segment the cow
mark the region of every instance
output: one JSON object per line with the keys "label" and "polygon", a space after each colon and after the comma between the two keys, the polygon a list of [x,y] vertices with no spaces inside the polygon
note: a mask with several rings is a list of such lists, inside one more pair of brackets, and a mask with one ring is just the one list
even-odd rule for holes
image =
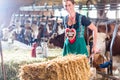
{"label": "cow", "polygon": [[3,37],[2,35],[2,40],[7,41],[8,39],[9,34],[7,33],[9,33],[9,29],[7,28],[3,28],[2,31]]}
{"label": "cow", "polygon": [[[110,24],[105,25],[107,24],[99,24],[98,27],[98,32],[106,33],[106,37],[105,41],[106,47],[105,49],[106,51],[104,55],[105,56],[106,56],[107,61],[103,60],[105,61],[102,60],[100,61],[101,58],[97,59],[99,58],[95,58],[94,62],[94,67],[99,68],[97,67],[96,66],[95,64],[99,62],[104,62],[105,63],[110,62],[111,58],[110,57],[110,53],[111,49],[110,51],[111,43],[112,39],[114,34],[113,33],[115,29],[116,25],[119,25],[114,23],[108,23]],[[112,71],[113,69],[113,74],[115,74],[115,71],[120,69],[118,66],[115,65],[119,65],[118,58],[120,58],[120,48],[119,50],[120,44],[120,38],[119,31],[120,33],[120,28],[118,28],[117,35],[116,33],[115,39],[113,43],[112,50],[113,65],[112,67],[113,67]],[[100,66],[99,69],[97,70],[100,70]],[[104,59],[103,57],[102,59]],[[99,63],[98,65],[100,65]]]}
{"label": "cow", "polygon": [[51,46],[51,45],[56,47],[63,48],[65,37],[64,28],[62,24],[61,23],[57,23],[55,32],[51,35],[48,41],[49,46]]}

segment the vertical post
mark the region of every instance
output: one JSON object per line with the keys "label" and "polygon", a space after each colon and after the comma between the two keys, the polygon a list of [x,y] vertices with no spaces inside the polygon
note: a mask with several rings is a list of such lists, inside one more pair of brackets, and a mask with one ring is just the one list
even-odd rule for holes
{"label": "vertical post", "polygon": [[2,72],[4,79],[5,80],[6,80],[6,75],[5,71],[3,58],[2,48],[1,39],[0,41],[0,52],[1,60]]}
{"label": "vertical post", "polygon": [[118,26],[117,21],[115,27],[112,37],[112,40],[110,46],[110,61],[111,63],[108,67],[108,73],[109,75],[113,75],[112,70],[113,63],[112,54],[112,49],[114,41],[115,40],[118,29],[119,25]]}

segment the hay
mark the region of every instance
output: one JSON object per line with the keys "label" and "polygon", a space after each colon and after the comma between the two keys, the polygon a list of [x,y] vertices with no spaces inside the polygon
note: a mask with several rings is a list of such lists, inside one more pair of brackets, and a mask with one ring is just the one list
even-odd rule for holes
{"label": "hay", "polygon": [[82,55],[68,55],[68,56],[56,58],[52,60],[45,62],[44,62],[37,64],[34,63],[34,64],[25,65],[20,68],[20,72],[19,74],[20,80],[89,80],[90,78],[90,65],[88,63],[88,58],[87,60],[86,56]]}

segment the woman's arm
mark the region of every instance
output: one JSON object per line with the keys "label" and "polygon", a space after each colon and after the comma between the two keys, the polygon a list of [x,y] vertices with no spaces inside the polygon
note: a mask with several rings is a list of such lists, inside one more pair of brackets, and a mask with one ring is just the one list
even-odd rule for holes
{"label": "woman's arm", "polygon": [[92,52],[95,53],[97,52],[96,44],[97,42],[97,27],[92,23],[87,27],[93,31],[93,45]]}

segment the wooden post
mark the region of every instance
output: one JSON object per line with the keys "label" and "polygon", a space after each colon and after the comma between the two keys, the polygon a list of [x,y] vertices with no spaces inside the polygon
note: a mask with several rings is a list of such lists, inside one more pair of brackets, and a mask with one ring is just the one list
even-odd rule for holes
{"label": "wooden post", "polygon": [[3,56],[2,52],[2,48],[1,39],[0,42],[0,52],[1,60],[2,72],[4,79],[5,80],[6,80],[6,75],[4,65]]}

